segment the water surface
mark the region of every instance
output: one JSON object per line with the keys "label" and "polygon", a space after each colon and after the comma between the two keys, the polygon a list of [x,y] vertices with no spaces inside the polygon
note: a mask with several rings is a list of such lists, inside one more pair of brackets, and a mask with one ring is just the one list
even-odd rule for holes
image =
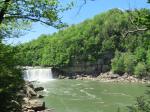
{"label": "water surface", "polygon": [[54,112],[117,112],[118,108],[120,108],[121,112],[127,112],[127,106],[134,104],[136,100],[136,97],[144,94],[146,89],[146,85],[142,84],[134,83],[117,83],[107,82],[107,83],[96,81],[88,81],[68,80],[55,80],[46,83],[42,83],[42,84],[46,89],[44,93],[46,96],[44,99],[45,103],[46,101],[46,106],[50,108],[54,108]]}

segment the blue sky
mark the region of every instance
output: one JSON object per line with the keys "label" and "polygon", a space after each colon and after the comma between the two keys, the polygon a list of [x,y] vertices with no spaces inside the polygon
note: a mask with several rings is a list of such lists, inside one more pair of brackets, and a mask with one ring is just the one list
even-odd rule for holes
{"label": "blue sky", "polygon": [[[146,4],[147,0],[96,0],[93,2],[89,2],[85,5],[82,8],[79,13],[78,13],[80,5],[78,4],[72,9],[64,13],[63,13],[62,17],[63,16],[62,20],[70,25],[72,24],[76,24],[81,22],[85,20],[86,19],[91,18],[97,14],[101,13],[113,8],[118,8],[123,10],[128,9],[133,9],[146,8],[150,8],[150,4]],[[41,34],[51,34],[58,31],[56,29],[46,25],[43,25],[39,23],[33,23],[31,30],[27,32],[26,33],[25,35],[19,38],[15,38],[7,40],[7,43],[16,44],[27,42],[34,39],[38,38]],[[64,0],[60,0],[62,1]]]}

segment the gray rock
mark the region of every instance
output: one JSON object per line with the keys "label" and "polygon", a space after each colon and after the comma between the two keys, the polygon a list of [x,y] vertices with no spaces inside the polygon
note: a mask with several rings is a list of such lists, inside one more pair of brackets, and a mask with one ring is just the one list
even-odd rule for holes
{"label": "gray rock", "polygon": [[61,79],[65,79],[65,76],[61,75],[60,74],[58,78]]}
{"label": "gray rock", "polygon": [[40,111],[45,110],[45,102],[35,99],[33,99],[29,101],[29,104],[27,108],[35,111]]}
{"label": "gray rock", "polygon": [[113,74],[109,77],[112,79],[115,79],[119,77],[119,75],[117,74]]}
{"label": "gray rock", "polygon": [[26,112],[36,112],[33,110],[29,110]]}
{"label": "gray rock", "polygon": [[43,91],[45,89],[42,87],[37,87],[34,89],[37,93],[37,91]]}
{"label": "gray rock", "polygon": [[26,85],[25,88],[25,92],[27,96],[27,97],[31,98],[32,96],[36,96],[37,94],[34,90],[34,89]]}
{"label": "gray rock", "polygon": [[43,98],[44,96],[39,94],[38,93],[37,98]]}

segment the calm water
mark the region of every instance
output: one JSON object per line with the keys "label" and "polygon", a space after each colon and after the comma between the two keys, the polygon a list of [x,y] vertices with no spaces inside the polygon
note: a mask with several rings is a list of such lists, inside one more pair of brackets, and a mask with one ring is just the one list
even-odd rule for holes
{"label": "calm water", "polygon": [[117,112],[118,108],[120,108],[122,112],[127,112],[127,108],[125,107],[135,103],[136,97],[144,94],[146,89],[146,85],[142,84],[124,83],[114,83],[110,82],[104,83],[96,81],[86,81],[68,80],[54,80],[46,83],[42,83],[42,84],[46,89],[47,90],[43,93],[47,96],[44,99],[48,108],[54,108],[54,112]]}

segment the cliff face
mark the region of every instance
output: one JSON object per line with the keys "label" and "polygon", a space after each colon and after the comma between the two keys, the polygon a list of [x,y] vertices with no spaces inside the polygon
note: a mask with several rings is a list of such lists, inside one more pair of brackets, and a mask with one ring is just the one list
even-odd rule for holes
{"label": "cliff face", "polygon": [[63,71],[69,74],[88,74],[92,75],[90,74],[96,75],[100,73],[109,71],[111,68],[110,64],[111,62],[112,57],[113,59],[113,54],[112,52],[108,52],[104,54],[103,57],[99,58],[96,62],[90,62],[86,61],[88,62],[81,60],[79,62],[79,59],[75,60],[72,61],[74,62],[70,65],[66,67],[60,69]]}

